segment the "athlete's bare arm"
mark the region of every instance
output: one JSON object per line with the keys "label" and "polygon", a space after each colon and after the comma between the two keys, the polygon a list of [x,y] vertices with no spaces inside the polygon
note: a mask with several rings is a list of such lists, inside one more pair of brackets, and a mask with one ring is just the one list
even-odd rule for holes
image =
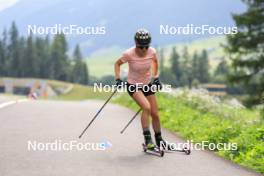
{"label": "athlete's bare arm", "polygon": [[123,63],[123,62],[120,57],[115,63],[114,70],[115,68],[115,79],[120,79],[120,67]]}
{"label": "athlete's bare arm", "polygon": [[153,59],[152,66],[152,75],[154,78],[158,78],[158,60],[156,56],[156,54]]}

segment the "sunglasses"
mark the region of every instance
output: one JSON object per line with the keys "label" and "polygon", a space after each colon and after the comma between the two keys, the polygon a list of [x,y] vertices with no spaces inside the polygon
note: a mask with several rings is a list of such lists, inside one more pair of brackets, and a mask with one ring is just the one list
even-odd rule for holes
{"label": "sunglasses", "polygon": [[138,46],[136,47],[143,50],[144,49],[148,49],[150,47],[148,46]]}

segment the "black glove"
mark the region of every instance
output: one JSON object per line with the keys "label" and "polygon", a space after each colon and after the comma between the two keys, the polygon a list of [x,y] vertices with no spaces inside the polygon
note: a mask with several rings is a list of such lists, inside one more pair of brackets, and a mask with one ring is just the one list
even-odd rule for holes
{"label": "black glove", "polygon": [[123,86],[123,81],[122,80],[118,78],[117,80],[116,78],[116,86],[119,88]]}
{"label": "black glove", "polygon": [[160,78],[156,78],[154,79],[152,84],[156,86],[157,88],[157,90],[161,90],[162,89],[162,85],[159,79]]}

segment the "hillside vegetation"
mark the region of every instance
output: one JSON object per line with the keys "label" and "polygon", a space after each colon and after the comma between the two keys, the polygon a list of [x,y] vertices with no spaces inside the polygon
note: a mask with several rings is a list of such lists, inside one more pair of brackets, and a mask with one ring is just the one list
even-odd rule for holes
{"label": "hillside vegetation", "polygon": [[[215,69],[218,64],[221,60],[221,58],[225,56],[223,49],[220,45],[225,44],[225,36],[217,36],[215,37],[214,37],[203,39],[196,40],[192,42],[181,43],[177,43],[165,46],[164,45],[165,53],[164,52],[165,65],[168,66],[169,64],[169,60],[172,48],[175,46],[176,47],[179,54],[181,54],[184,47],[185,46],[187,46],[190,53],[192,55],[195,51],[200,52],[204,49],[206,49],[209,55],[209,59],[210,69]],[[107,75],[113,75],[114,73],[114,68],[113,66],[115,61],[120,57],[121,57],[122,53],[125,49],[126,48],[122,48],[115,46],[114,47],[106,48],[98,50],[93,53],[87,58],[86,59],[89,68],[89,72],[91,76],[101,77]],[[124,70],[128,68],[125,66],[121,68]]]}
{"label": "hillside vegetation", "polygon": [[[229,101],[223,101],[217,98],[212,97],[203,92],[197,91],[189,91],[178,91],[171,94],[158,93],[159,110],[162,126],[176,133],[187,140],[191,140],[195,143],[206,141],[216,144],[219,143],[237,143],[237,150],[229,150],[213,151],[221,156],[243,166],[253,169],[258,172],[264,173],[264,119],[260,117],[260,112],[257,110],[252,110],[239,107],[233,104]],[[114,102],[133,109],[137,111],[138,107],[134,102],[127,94],[123,94],[115,98]]]}

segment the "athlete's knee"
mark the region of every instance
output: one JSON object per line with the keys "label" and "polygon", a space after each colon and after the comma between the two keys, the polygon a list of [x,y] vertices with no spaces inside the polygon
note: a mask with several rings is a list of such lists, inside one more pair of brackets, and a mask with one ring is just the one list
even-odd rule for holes
{"label": "athlete's knee", "polygon": [[151,107],[149,103],[145,103],[142,108],[144,112],[145,111],[149,113],[151,113]]}
{"label": "athlete's knee", "polygon": [[158,111],[156,111],[152,110],[151,113],[152,118],[155,119],[159,118],[159,116]]}

